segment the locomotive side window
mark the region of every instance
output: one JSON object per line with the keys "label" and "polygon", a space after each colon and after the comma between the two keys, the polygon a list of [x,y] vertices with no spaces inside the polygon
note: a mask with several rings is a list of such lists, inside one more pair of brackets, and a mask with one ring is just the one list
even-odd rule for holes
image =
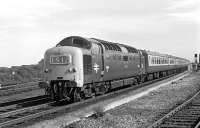
{"label": "locomotive side window", "polygon": [[92,72],[92,59],[91,55],[83,55],[83,62],[84,74],[91,74]]}

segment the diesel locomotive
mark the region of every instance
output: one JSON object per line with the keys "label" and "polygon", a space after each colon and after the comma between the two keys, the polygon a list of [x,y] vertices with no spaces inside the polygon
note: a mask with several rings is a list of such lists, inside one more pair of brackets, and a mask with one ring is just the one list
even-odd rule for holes
{"label": "diesel locomotive", "polygon": [[45,75],[43,84],[45,88],[46,94],[50,96],[54,100],[71,100],[75,102],[88,97],[92,97],[96,95],[104,94],[112,89],[128,85],[135,85],[139,83],[158,78],[163,77],[175,73],[182,72],[186,70],[189,63],[186,59],[173,56],[144,50],[140,50],[130,46],[122,44],[105,41],[100,39],[92,38],[87,38],[76,36],[72,36],[66,38],[61,41],[54,47],[49,49],[45,52],[44,59],[44,69]]}

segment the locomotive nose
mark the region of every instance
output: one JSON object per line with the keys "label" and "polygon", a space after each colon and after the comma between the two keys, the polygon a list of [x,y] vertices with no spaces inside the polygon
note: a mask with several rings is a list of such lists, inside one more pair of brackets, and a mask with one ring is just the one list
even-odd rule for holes
{"label": "locomotive nose", "polygon": [[44,68],[45,75],[47,80],[52,81],[72,81],[76,83],[80,86],[80,83],[83,83],[83,75],[82,52],[79,48],[71,47],[66,47],[58,48],[56,47],[46,52],[45,59],[45,70]]}

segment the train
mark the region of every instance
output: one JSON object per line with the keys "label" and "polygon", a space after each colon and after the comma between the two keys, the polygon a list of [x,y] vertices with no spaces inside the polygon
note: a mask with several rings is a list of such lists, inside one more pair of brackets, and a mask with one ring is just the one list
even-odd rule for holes
{"label": "train", "polygon": [[45,93],[50,96],[52,100],[58,101],[63,100],[71,101],[75,102],[80,101],[86,98],[104,94],[114,89],[129,85],[133,86],[143,82],[148,81],[159,78],[169,75],[182,72],[188,69],[189,60],[182,58],[166,54],[144,50],[137,49],[133,47],[124,44],[111,42],[95,38],[88,38],[77,36],[71,36],[65,38],[58,43],[55,47],[46,50],[44,57],[44,81],[40,84],[42,88],[45,88]]}

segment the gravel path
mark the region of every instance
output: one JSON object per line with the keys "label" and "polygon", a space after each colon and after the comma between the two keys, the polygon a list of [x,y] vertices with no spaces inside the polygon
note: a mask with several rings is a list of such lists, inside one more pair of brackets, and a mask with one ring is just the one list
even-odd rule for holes
{"label": "gravel path", "polygon": [[191,74],[185,78],[163,87],[162,87],[155,91],[150,92],[148,95],[142,97],[130,102],[115,108],[106,112],[103,116],[95,117],[84,118],[80,121],[72,124],[63,128],[143,128],[148,126],[153,123],[156,118],[157,117],[162,113],[169,109],[172,109],[179,104],[185,100],[193,94],[199,89],[200,89],[200,72],[196,73]]}

